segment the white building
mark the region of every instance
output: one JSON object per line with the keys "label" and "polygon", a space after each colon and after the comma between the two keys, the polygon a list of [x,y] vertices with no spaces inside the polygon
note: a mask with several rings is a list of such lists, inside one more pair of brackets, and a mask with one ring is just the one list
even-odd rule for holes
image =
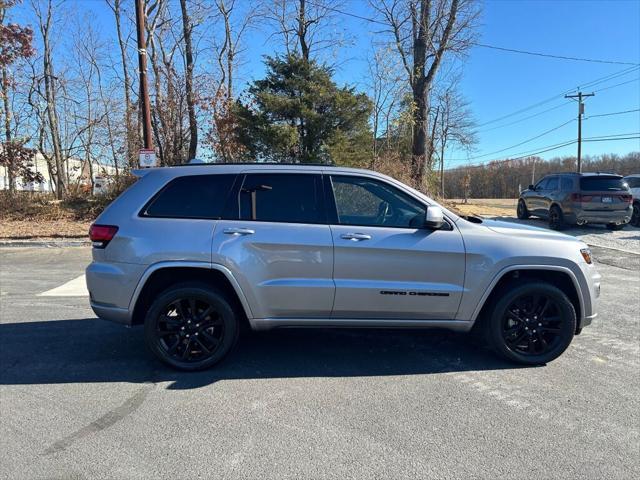
{"label": "white building", "polygon": [[[55,190],[54,180],[50,176],[46,161],[44,157],[41,153],[37,153],[32,165],[31,170],[35,173],[39,173],[43,176],[43,181],[38,183],[34,182],[25,182],[19,176],[16,180],[16,189],[20,190],[50,192]],[[90,186],[89,165],[83,160],[70,158],[65,163],[71,183],[76,183],[82,185]],[[96,177],[107,177],[115,174],[114,166],[104,165],[94,161],[93,164],[93,171],[94,181]],[[0,190],[4,190],[9,189],[9,182],[7,168],[0,165]]]}

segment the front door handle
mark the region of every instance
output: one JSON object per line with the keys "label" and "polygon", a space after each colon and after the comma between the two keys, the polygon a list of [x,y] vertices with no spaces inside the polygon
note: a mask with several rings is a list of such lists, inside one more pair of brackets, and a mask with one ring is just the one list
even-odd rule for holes
{"label": "front door handle", "polygon": [[255,231],[251,229],[245,228],[225,228],[223,231],[224,234],[237,235],[250,235],[255,233]]}
{"label": "front door handle", "polygon": [[371,239],[371,236],[367,234],[359,233],[348,233],[341,235],[341,238],[348,240],[356,241],[369,240]]}

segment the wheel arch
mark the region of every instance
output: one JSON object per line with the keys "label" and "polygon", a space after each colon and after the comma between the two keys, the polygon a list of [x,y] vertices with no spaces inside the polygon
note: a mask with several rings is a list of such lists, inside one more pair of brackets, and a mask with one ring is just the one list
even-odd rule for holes
{"label": "wheel arch", "polygon": [[572,303],[576,311],[577,323],[577,334],[581,328],[583,311],[585,312],[584,301],[578,281],[574,273],[566,267],[551,265],[515,265],[506,268],[495,276],[476,309],[472,318],[473,323],[481,323],[500,294],[508,288],[513,281],[527,279],[547,282],[555,286],[565,293]]}
{"label": "wheel arch", "polygon": [[230,270],[222,265],[199,262],[160,262],[149,267],[143,275],[138,284],[130,302],[129,309],[131,313],[131,325],[138,325],[144,323],[145,312],[155,296],[173,284],[189,281],[199,281],[210,285],[228,295],[230,299],[244,315],[246,320],[253,318],[248,302],[235,278]]}

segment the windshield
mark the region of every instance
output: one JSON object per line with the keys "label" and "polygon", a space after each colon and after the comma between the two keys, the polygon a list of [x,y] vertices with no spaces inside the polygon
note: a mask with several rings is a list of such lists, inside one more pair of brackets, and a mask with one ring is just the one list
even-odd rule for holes
{"label": "windshield", "polygon": [[623,191],[628,189],[623,179],[619,177],[607,177],[595,176],[593,177],[583,177],[580,181],[580,189],[586,191]]}

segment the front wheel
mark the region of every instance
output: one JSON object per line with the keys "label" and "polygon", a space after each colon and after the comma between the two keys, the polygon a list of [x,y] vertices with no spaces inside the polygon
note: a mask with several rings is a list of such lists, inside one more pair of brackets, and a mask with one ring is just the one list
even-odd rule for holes
{"label": "front wheel", "polygon": [[575,333],[577,320],[574,306],[566,295],[558,288],[550,284],[542,282],[526,282],[507,291],[495,305],[485,326],[487,338],[490,345],[497,353],[508,359],[522,364],[533,365],[545,364],[557,358],[564,352],[571,342]]}
{"label": "front wheel", "polygon": [[238,320],[231,303],[223,295],[204,284],[192,283],[177,285],[166,290],[152,303],[145,320],[145,340],[148,347],[159,359],[175,368],[191,371],[204,369],[212,366],[222,360],[233,347],[238,337]]}
{"label": "front wheel", "polygon": [[530,213],[529,213],[525,203],[521,198],[518,202],[517,207],[517,218],[522,220],[527,219],[530,217]]}

